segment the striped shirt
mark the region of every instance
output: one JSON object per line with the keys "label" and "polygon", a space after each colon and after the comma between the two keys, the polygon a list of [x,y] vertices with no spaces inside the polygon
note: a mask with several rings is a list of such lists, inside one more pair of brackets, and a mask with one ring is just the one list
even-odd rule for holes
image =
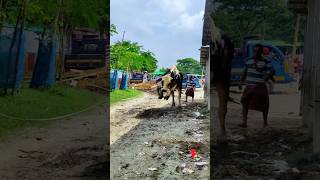
{"label": "striped shirt", "polygon": [[263,56],[262,60],[258,60],[256,64],[255,62],[256,61],[252,58],[247,59],[246,64],[245,70],[246,72],[246,84],[260,84],[265,83],[267,77],[271,75],[272,71],[272,67],[273,68],[270,60],[268,59],[270,58],[264,58]]}

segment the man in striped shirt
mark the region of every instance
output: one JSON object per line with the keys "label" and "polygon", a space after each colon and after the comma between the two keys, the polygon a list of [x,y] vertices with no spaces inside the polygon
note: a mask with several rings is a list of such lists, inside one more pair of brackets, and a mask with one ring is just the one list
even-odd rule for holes
{"label": "man in striped shirt", "polygon": [[268,90],[266,85],[266,81],[272,76],[273,70],[272,65],[270,60],[266,59],[263,55],[263,45],[257,44],[254,50],[254,56],[247,59],[246,64],[241,81],[240,87],[243,82],[245,82],[246,86],[242,96],[241,101],[243,109],[242,111],[243,117],[243,123],[241,126],[245,128],[247,127],[247,118],[248,110],[255,110],[263,112],[264,126],[267,126],[268,122],[267,122],[269,107],[269,99]]}

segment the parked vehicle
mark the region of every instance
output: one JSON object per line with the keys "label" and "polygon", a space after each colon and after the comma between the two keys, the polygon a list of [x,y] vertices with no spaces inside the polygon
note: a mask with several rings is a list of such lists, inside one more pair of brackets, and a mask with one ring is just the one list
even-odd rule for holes
{"label": "parked vehicle", "polygon": [[105,39],[101,40],[98,32],[93,31],[93,32],[88,33],[87,31],[81,30],[80,32],[76,31],[72,34],[71,39],[71,44],[70,44],[65,56],[65,69],[91,69],[100,68],[105,66],[105,54],[106,46],[105,46],[107,42]]}
{"label": "parked vehicle", "polygon": [[131,78],[129,82],[132,83],[142,83],[143,81],[144,73],[138,72],[134,72],[131,74]]}
{"label": "parked vehicle", "polygon": [[260,44],[270,49],[270,53],[272,54],[271,59],[272,64],[275,70],[275,74],[274,79],[279,83],[287,83],[293,81],[293,77],[288,74],[285,70],[285,60],[286,60],[285,56],[281,50],[277,47],[269,43],[263,41],[257,40],[253,40],[245,42],[245,48],[241,50],[240,49],[236,50],[235,56],[232,63],[231,78],[231,84],[234,85],[239,83],[242,72],[245,66],[245,60],[250,57],[252,57],[254,52],[254,48],[256,44]]}
{"label": "parked vehicle", "polygon": [[185,89],[186,87],[187,82],[189,81],[191,76],[192,76],[194,77],[192,81],[196,84],[196,88],[201,88],[200,80],[199,75],[187,74],[185,75],[184,75],[182,83],[182,88]]}

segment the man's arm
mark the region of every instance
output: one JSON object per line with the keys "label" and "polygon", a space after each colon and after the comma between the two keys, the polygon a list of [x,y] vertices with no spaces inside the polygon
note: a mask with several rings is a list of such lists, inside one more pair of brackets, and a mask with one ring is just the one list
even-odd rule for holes
{"label": "man's arm", "polygon": [[275,73],[275,71],[273,67],[270,59],[266,59],[266,82],[268,79],[272,79],[270,80],[274,81],[274,78],[273,77]]}
{"label": "man's arm", "polygon": [[248,71],[247,64],[244,69],[240,78],[240,81],[238,87],[241,91],[242,89],[242,85],[244,82],[246,78],[247,74],[247,69]]}

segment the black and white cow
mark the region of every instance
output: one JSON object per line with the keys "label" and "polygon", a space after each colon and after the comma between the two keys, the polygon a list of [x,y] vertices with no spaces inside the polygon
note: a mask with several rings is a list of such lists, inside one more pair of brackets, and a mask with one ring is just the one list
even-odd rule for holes
{"label": "black and white cow", "polygon": [[159,99],[165,98],[163,99],[168,100],[171,95],[172,97],[172,106],[175,106],[174,94],[174,90],[178,92],[179,106],[181,106],[181,102],[182,86],[183,75],[177,71],[171,71],[170,74],[168,74],[159,79],[158,81],[160,84],[157,90],[158,91]]}

